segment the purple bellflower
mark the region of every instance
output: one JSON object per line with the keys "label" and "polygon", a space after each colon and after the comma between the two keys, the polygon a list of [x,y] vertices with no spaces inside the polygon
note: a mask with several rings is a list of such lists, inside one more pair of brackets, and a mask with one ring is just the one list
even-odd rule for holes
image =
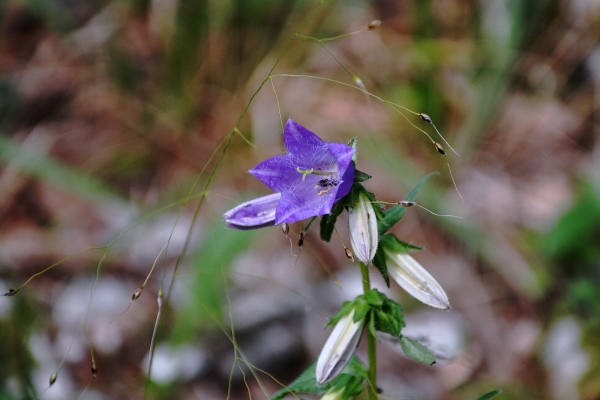
{"label": "purple bellflower", "polygon": [[289,118],[284,129],[284,143],[289,153],[270,158],[262,162],[249,172],[277,193],[249,201],[227,212],[224,216],[228,226],[240,229],[256,228],[273,224],[273,214],[266,212],[268,208],[273,206],[277,195],[281,196],[275,207],[274,224],[290,223],[312,217],[325,215],[330,213],[334,203],[349,193],[354,180],[355,172],[352,159],[355,149],[342,143],[325,142],[312,132]]}

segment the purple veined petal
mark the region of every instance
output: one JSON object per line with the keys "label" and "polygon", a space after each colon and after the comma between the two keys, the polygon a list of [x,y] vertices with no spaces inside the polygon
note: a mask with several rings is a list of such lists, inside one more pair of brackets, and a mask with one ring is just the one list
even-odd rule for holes
{"label": "purple veined petal", "polygon": [[326,146],[328,144],[317,136],[317,135],[290,118],[286,123],[284,130],[284,145],[290,153],[297,154],[301,154],[308,153],[317,148]]}
{"label": "purple veined petal", "polygon": [[244,230],[259,228],[275,224],[275,219],[276,207],[281,197],[279,192],[253,199],[243,203],[228,211],[223,215],[227,227]]}
{"label": "purple veined petal", "polygon": [[355,170],[354,165],[352,162],[344,174],[342,178],[342,182],[341,182],[337,191],[335,200],[337,201],[347,195],[350,191],[354,182],[355,176]]}
{"label": "purple veined petal", "polygon": [[270,158],[260,163],[249,172],[271,189],[282,194],[276,208],[275,219],[275,224],[289,223],[330,213],[335,201],[346,195],[350,191],[354,177],[354,167],[351,159],[356,149],[344,144],[325,142],[312,132],[290,119],[287,123],[284,132],[284,141],[289,153]]}

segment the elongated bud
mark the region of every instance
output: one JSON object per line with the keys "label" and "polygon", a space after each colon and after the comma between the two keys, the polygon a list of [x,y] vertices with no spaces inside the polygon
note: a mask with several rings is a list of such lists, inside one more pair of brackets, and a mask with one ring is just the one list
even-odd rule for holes
{"label": "elongated bud", "polygon": [[18,293],[19,289],[9,289],[8,291],[4,293],[5,294],[3,295],[8,297],[16,295]]}
{"label": "elongated bud", "polygon": [[354,313],[354,309],[338,321],[323,348],[317,362],[316,371],[316,380],[319,386],[330,381],[336,377],[344,368],[349,361],[359,342],[364,324],[364,318],[356,322],[353,321]]}
{"label": "elongated bud", "polygon": [[345,253],[347,258],[351,260],[353,262],[354,262],[354,258],[353,254],[349,249],[345,247],[344,250],[345,248]]}
{"label": "elongated bud", "polygon": [[142,294],[143,288],[144,287],[139,287],[134,293],[132,296],[132,301],[136,301],[140,296]]}
{"label": "elongated bud", "polygon": [[381,25],[381,20],[374,20],[368,24],[368,29],[371,30],[375,29]]}
{"label": "elongated bud", "polygon": [[446,153],[440,143],[434,142],[436,149],[441,155],[446,155]]}
{"label": "elongated bud", "polygon": [[300,232],[298,242],[298,246],[301,250],[302,249],[304,241],[304,232]]}
{"label": "elongated bud", "polygon": [[376,216],[372,203],[366,194],[360,193],[357,205],[353,209],[349,209],[349,228],[351,244],[354,254],[358,260],[368,265],[371,264],[376,252],[378,243],[378,228]]}
{"label": "elongated bud", "polygon": [[411,207],[416,205],[417,203],[413,201],[403,200],[401,201],[399,201],[398,204],[404,207]]}
{"label": "elongated bud", "polygon": [[91,372],[94,378],[97,377],[97,369],[95,361],[94,360],[92,361]]}
{"label": "elongated bud", "polygon": [[421,113],[419,115],[422,119],[424,121],[428,123],[432,123],[432,121],[430,117],[427,114]]}
{"label": "elongated bud", "polygon": [[393,278],[399,285],[411,295],[425,304],[440,309],[449,309],[450,307],[447,295],[439,284],[414,258],[407,254],[394,252],[388,249],[384,249],[389,276]]}
{"label": "elongated bud", "polygon": [[51,386],[56,382],[57,378],[57,373],[55,372],[50,376],[49,381],[49,386]]}
{"label": "elongated bud", "polygon": [[245,230],[259,228],[275,224],[275,219],[276,207],[281,197],[281,193],[276,193],[260,197],[243,203],[225,213],[224,216],[226,226],[237,229]]}

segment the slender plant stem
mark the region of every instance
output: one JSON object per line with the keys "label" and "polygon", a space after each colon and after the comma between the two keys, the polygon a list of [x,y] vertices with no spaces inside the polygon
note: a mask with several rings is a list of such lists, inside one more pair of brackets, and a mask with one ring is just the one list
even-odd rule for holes
{"label": "slender plant stem", "polygon": [[[376,356],[376,339],[367,328],[368,359],[369,361],[369,369],[368,374],[369,388],[368,392],[369,400],[377,400],[377,379]],[[363,285],[364,294],[370,290],[371,290],[370,279],[368,270],[368,266],[361,262],[360,262]]]}

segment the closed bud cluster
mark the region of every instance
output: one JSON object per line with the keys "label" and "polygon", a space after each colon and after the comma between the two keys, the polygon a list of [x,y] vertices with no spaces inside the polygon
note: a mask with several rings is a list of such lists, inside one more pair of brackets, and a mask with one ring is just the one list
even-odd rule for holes
{"label": "closed bud cluster", "polygon": [[354,254],[358,260],[368,265],[371,264],[376,252],[378,243],[378,227],[376,215],[371,201],[365,193],[360,193],[358,203],[354,208],[349,209],[349,228],[351,244]]}

